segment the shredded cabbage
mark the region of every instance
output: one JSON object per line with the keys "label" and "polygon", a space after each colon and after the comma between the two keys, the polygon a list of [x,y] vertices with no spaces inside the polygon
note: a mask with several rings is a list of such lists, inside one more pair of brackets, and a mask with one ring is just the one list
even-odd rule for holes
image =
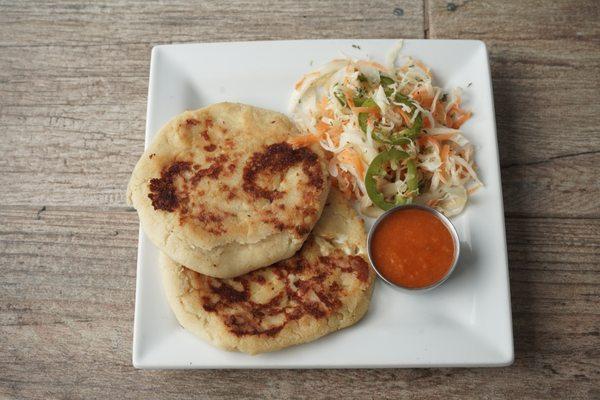
{"label": "shredded cabbage", "polygon": [[[289,112],[306,137],[296,137],[292,144],[303,145],[318,142],[329,154],[329,172],[335,183],[345,195],[358,201],[362,213],[373,217],[381,212],[368,196],[365,184],[365,174],[373,159],[382,152],[394,148],[404,151],[410,155],[409,159],[391,163],[376,179],[378,189],[387,200],[402,198],[431,206],[449,216],[459,214],[464,208],[470,194],[483,185],[477,175],[473,147],[459,128],[472,114],[461,108],[461,90],[456,88],[448,92],[433,85],[433,78],[430,69],[417,60],[407,57],[402,65],[397,66],[402,44],[400,41],[388,55],[385,66],[369,60],[337,59],[302,77],[297,83],[290,100]],[[408,190],[406,162],[414,159],[419,185],[418,193]],[[411,130],[414,135],[393,141]]]}

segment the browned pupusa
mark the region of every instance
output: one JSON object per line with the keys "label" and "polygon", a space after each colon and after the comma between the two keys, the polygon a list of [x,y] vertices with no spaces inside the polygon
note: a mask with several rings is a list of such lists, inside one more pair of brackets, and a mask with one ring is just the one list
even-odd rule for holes
{"label": "browned pupusa", "polygon": [[163,280],[169,301],[180,323],[187,329],[214,344],[225,349],[253,353],[271,351],[311,340],[354,323],[367,311],[374,275],[365,257],[365,236],[363,224],[337,190],[332,190],[329,201],[320,220],[300,250],[292,257],[269,266],[232,279],[217,279],[200,274],[172,261],[163,255],[160,262],[163,273]]}
{"label": "browned pupusa", "polygon": [[318,147],[294,149],[285,141],[297,133],[289,119],[279,113],[239,104],[221,103],[202,109],[184,113],[176,117],[163,128],[136,166],[128,190],[128,198],[137,210],[144,230],[151,240],[170,257],[194,270],[210,276],[225,278],[234,277],[291,256],[301,245],[320,216],[329,188],[324,156]]}
{"label": "browned pupusa", "polygon": [[[369,278],[369,265],[361,256],[347,255],[340,250],[336,250],[327,255],[313,256],[318,253],[317,245],[313,239],[309,238],[301,250],[292,257],[274,264],[267,268],[251,272],[242,276],[228,280],[212,278],[187,269],[183,271],[196,289],[204,294],[198,296],[203,310],[213,313],[221,319],[230,333],[237,336],[256,335],[275,336],[289,323],[308,315],[316,319],[330,317],[342,306],[341,296],[345,290],[340,282],[344,273],[355,275],[347,278],[366,285]],[[265,286],[264,291],[279,291],[265,302],[256,295],[256,286]]]}

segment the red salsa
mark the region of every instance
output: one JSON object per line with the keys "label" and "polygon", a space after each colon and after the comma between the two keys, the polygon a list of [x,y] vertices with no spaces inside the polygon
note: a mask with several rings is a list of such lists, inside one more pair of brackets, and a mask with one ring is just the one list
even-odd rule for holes
{"label": "red salsa", "polygon": [[396,211],[386,217],[378,224],[371,240],[371,256],[373,262],[381,274],[389,281],[403,287],[412,288],[423,288],[434,284],[444,278],[454,262],[455,253],[453,237],[444,223],[433,214],[424,210],[414,209],[409,208]]}

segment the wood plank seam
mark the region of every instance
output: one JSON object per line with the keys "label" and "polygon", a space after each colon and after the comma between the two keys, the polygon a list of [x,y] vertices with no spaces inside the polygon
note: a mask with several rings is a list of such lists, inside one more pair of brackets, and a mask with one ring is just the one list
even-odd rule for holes
{"label": "wood plank seam", "polygon": [[430,0],[423,0],[423,28],[424,38],[428,40],[430,33],[430,27],[429,16],[430,8],[429,1],[432,1]]}

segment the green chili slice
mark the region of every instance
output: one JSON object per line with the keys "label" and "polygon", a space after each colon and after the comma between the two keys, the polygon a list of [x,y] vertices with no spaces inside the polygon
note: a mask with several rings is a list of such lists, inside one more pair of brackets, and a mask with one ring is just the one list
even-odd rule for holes
{"label": "green chili slice", "polygon": [[368,120],[368,113],[359,113],[358,118],[359,125],[362,131],[366,133],[367,132]]}
{"label": "green chili slice", "polygon": [[[419,134],[422,128],[422,117],[420,113],[415,119],[412,127],[406,128],[396,134],[400,136],[404,136],[413,139]],[[411,111],[411,115],[416,112],[416,108],[414,103],[409,97],[404,95],[400,93],[395,93],[394,99],[397,103],[401,103],[406,105],[410,107]]]}
{"label": "green chili slice", "polygon": [[[418,115],[415,120],[412,127],[404,129],[398,132],[393,132],[388,135],[383,134],[379,129],[374,129],[371,136],[374,140],[384,144],[395,145],[401,145],[410,144],[413,139],[419,134],[422,127],[422,120],[421,115]],[[360,123],[360,114],[359,116],[359,125]]]}
{"label": "green chili slice", "polygon": [[[359,125],[362,131],[366,133],[367,133],[367,126],[369,113],[359,113],[358,118]],[[372,106],[378,107],[376,103],[373,99],[369,98],[367,98],[361,101],[359,105],[356,102],[356,97],[355,100],[355,104],[356,106],[367,107],[374,107]]]}
{"label": "green chili slice", "polygon": [[398,103],[402,103],[412,108],[414,108],[414,104],[413,103],[409,97],[404,95],[400,93],[396,93],[394,97],[394,100]]}
{"label": "green chili slice", "polygon": [[382,75],[380,75],[380,82],[383,87],[388,86],[396,82],[394,80],[390,77]]}
{"label": "green chili slice", "polygon": [[407,181],[408,189],[411,195],[414,196],[418,195],[419,189],[418,184],[418,180],[416,164],[414,160],[411,159],[407,161],[407,172],[406,177]]}
{"label": "green chili slice", "polygon": [[368,99],[360,96],[355,96],[353,99],[354,104],[357,108],[358,107],[362,106],[363,102],[367,100]]}
{"label": "green chili slice", "polygon": [[412,159],[407,161],[407,168],[406,179],[408,188],[408,192],[409,196],[404,196],[397,194],[395,198],[395,205],[399,205],[410,204],[414,196],[418,195],[418,182],[417,171],[415,162]]}
{"label": "green chili slice", "polygon": [[346,106],[346,100],[344,94],[339,90],[335,89],[334,91],[334,95],[339,102],[342,106]]}
{"label": "green chili slice", "polygon": [[393,145],[405,145],[411,143],[411,139],[401,134],[402,132],[391,133],[390,135],[386,135],[378,129],[373,129],[371,136],[375,141],[386,144]]}
{"label": "green chili slice", "polygon": [[385,94],[388,98],[393,94],[394,90],[393,87],[388,87],[396,82],[393,78],[380,74],[380,83],[383,88]]}
{"label": "green chili slice", "polygon": [[[403,130],[398,133],[398,135],[413,139],[420,133],[422,126],[422,117],[420,113],[415,119],[414,123],[413,123],[412,127],[403,129]],[[412,111],[415,112],[417,111]]]}
{"label": "green chili slice", "polygon": [[[385,162],[402,160],[410,158],[409,154],[403,151],[395,149],[391,149],[378,154],[372,161],[367,170],[365,178],[365,184],[368,196],[376,206],[384,210],[388,210],[396,205],[411,201],[410,198],[401,197],[397,197],[393,203],[386,201],[383,194],[378,190],[377,185],[376,176],[380,176],[385,174],[384,166]],[[407,165],[407,183],[411,193],[418,189],[418,183],[414,161],[410,160]]]}

